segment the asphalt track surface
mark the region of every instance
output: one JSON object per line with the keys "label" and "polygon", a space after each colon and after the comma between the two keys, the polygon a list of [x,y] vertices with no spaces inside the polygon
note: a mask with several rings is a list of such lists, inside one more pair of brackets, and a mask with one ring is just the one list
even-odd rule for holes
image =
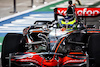
{"label": "asphalt track surface", "polygon": [[[43,1],[44,0],[33,0],[33,5],[31,4],[32,2],[32,0],[15,0],[16,2],[16,12],[20,12],[19,13],[26,10],[33,9],[31,8],[37,7],[44,4]],[[17,14],[12,12],[14,12],[14,4],[13,6],[14,2],[13,4],[14,0],[0,0],[0,18],[2,18],[10,15]],[[48,3],[53,2],[51,1],[56,1],[54,0],[45,0],[45,4]],[[35,7],[31,7],[32,6],[33,6]]]}

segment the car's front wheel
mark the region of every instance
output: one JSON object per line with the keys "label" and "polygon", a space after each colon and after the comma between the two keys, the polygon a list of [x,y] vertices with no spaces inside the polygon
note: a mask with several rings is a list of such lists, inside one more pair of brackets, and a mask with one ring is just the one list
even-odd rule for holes
{"label": "car's front wheel", "polygon": [[9,67],[9,60],[5,58],[8,57],[9,57],[9,53],[14,53],[22,51],[19,49],[23,48],[20,46],[20,41],[22,40],[23,36],[22,34],[10,33],[8,33],[4,38],[2,46],[1,62],[2,66],[3,67]]}

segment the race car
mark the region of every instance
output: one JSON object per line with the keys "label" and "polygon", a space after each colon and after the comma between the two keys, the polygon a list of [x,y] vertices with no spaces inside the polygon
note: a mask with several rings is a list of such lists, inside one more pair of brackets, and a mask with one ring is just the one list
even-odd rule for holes
{"label": "race car", "polygon": [[[77,52],[72,51],[71,53],[70,49],[66,49],[67,45],[64,45],[67,43],[67,40],[65,40],[66,38],[67,36],[60,37],[56,43],[54,44],[56,45],[51,48],[53,49],[50,49],[48,39],[43,39],[47,41],[46,42],[46,44],[44,44],[45,41],[41,41],[30,43],[25,43],[24,45],[22,44],[23,42],[21,44],[22,38],[23,38],[21,34],[7,34],[4,40],[3,44],[2,59],[2,63],[3,67],[13,67],[18,66],[25,67],[23,66],[31,67],[29,66],[36,67],[59,67],[74,66],[82,66],[87,64],[86,61],[87,63],[86,58],[86,54],[84,52],[80,52],[80,50],[77,51],[79,52]],[[34,46],[32,47],[31,46],[29,51],[29,49],[26,52],[25,49],[27,46],[27,45],[29,46],[30,45]],[[36,48],[37,50],[35,51],[32,50],[33,48],[34,47],[37,47],[35,46],[39,47],[40,48]],[[45,38],[43,34],[39,34],[39,36]],[[47,47],[45,46],[49,47],[45,50],[45,48],[43,51],[43,48]],[[15,38],[13,39],[8,39],[12,37],[13,37]],[[13,45],[13,41],[15,43],[16,41],[16,44]],[[41,44],[41,48],[39,46],[39,44]],[[40,50],[42,50],[37,52],[38,49]],[[66,41],[66,43],[64,42],[65,41]],[[7,43],[8,42],[10,43]]]}
{"label": "race car", "polygon": [[[4,67],[69,67],[67,66],[75,67],[73,66],[80,67],[99,67],[100,59],[99,60],[100,52],[99,46],[100,42],[100,38],[99,29],[98,32],[91,32],[93,33],[88,32],[86,28],[85,29],[81,28],[80,29],[81,23],[78,24],[80,25],[77,25],[79,29],[75,30],[70,30],[72,31],[66,30],[62,31],[61,28],[60,24],[57,21],[57,17],[59,8],[58,8],[56,8],[55,17],[56,17],[54,22],[52,22],[48,27],[48,24],[46,26],[45,22],[48,23],[50,23],[47,21],[48,22],[44,21],[42,22],[45,24],[41,24],[42,20],[39,24],[40,24],[40,27],[36,21],[35,25],[31,26],[28,27],[23,30],[23,34],[15,33],[9,33],[5,36],[2,47],[2,57],[1,55],[2,65]],[[65,8],[60,8],[61,9],[67,9]],[[79,7],[80,11],[82,10]],[[65,13],[60,14],[61,15]],[[75,11],[77,11],[76,9]],[[96,29],[95,31],[97,31]]]}

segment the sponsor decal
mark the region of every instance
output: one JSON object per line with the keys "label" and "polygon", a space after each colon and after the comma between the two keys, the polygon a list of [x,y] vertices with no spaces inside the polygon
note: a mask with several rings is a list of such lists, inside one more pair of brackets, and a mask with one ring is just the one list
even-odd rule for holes
{"label": "sponsor decal", "polygon": [[81,63],[86,61],[84,60],[78,60],[74,59],[76,60],[69,60],[64,63],[64,64],[71,63]]}
{"label": "sponsor decal", "polygon": [[56,43],[58,41],[50,41],[50,43]]}
{"label": "sponsor decal", "polygon": [[29,59],[22,59],[19,61],[24,62],[33,62],[38,64],[39,63],[35,60]]}
{"label": "sponsor decal", "polygon": [[[77,16],[95,16],[99,14],[100,14],[100,8],[75,8],[75,12]],[[57,8],[57,10],[56,14],[63,15],[65,16],[66,14],[67,8]]]}

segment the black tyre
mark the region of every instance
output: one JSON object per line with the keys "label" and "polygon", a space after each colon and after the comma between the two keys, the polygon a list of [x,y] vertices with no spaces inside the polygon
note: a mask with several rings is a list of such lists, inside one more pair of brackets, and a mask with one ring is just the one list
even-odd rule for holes
{"label": "black tyre", "polygon": [[100,67],[100,34],[92,34],[89,39],[89,45],[88,43],[89,47],[89,53],[88,51],[90,59],[93,58],[94,58],[94,60],[90,60],[90,62],[91,64],[89,65],[93,65],[90,67],[94,66],[92,67]]}
{"label": "black tyre", "polygon": [[19,50],[23,47],[20,46],[20,41],[22,40],[23,36],[22,34],[10,33],[8,33],[5,37],[3,41],[2,48],[1,59],[2,67],[8,67],[8,63],[9,64],[7,59],[4,58],[9,56],[9,52],[10,53],[20,52],[22,50]]}

